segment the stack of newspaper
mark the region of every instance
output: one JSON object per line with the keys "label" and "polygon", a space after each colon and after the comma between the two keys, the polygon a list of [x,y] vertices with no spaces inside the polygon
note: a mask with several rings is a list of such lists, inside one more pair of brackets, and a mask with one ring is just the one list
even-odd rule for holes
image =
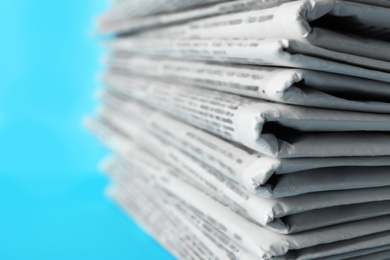
{"label": "stack of newspaper", "polygon": [[88,121],[88,126],[116,154],[103,165],[114,183],[108,192],[121,206],[164,246],[180,259],[390,259],[390,0],[300,0],[296,1],[274,0],[138,0],[132,1],[115,1],[112,10],[100,19],[100,32],[116,36],[106,44],[111,50],[103,80],[105,87],[100,94],[102,105],[96,118]]}

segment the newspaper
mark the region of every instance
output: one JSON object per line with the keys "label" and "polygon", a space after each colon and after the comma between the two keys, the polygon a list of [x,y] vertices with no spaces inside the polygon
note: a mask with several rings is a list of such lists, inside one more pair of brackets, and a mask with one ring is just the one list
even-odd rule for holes
{"label": "newspaper", "polygon": [[192,7],[201,6],[206,4],[217,3],[223,0],[160,0],[137,0],[135,1],[129,1],[118,6],[109,12],[105,14],[100,18],[99,23],[99,27],[104,31],[105,27],[126,20],[124,19],[143,17],[161,13],[168,13]]}
{"label": "newspaper", "polygon": [[[126,167],[137,168],[143,165],[140,169],[147,178],[158,183],[162,188],[196,209],[199,216],[256,256],[267,259],[276,256],[283,256],[291,250],[293,254],[297,254],[296,250],[319,246],[327,247],[329,251],[336,248],[338,254],[349,252],[359,244],[359,249],[363,249],[382,246],[389,243],[390,233],[385,231],[390,229],[390,225],[389,216],[380,217],[331,226],[325,228],[304,232],[297,234],[285,235],[277,234],[250,222],[243,218],[214,198],[210,197],[208,194],[185,181],[170,168],[145,157],[145,162],[138,161]],[[329,254],[323,250],[321,253],[316,253],[316,257],[325,256]],[[374,240],[370,235],[376,236]]]}
{"label": "newspaper", "polygon": [[212,17],[184,24],[142,33],[139,37],[174,39],[251,39],[266,38],[287,39],[310,44],[323,49],[334,51],[333,59],[347,62],[345,54],[353,55],[370,58],[376,60],[390,61],[390,42],[390,27],[388,21],[390,14],[390,9],[347,1],[323,0],[319,1],[311,0],[298,0],[257,10],[234,13]]}
{"label": "newspaper", "polygon": [[[384,250],[389,247],[387,246],[381,246],[383,247],[379,247],[367,249],[353,251],[345,254],[340,255],[340,254],[337,255],[338,259],[344,259],[348,258],[352,256],[361,256],[363,255],[367,257],[362,259],[383,259],[381,258],[366,258],[372,256],[386,255],[385,252],[381,252]],[[294,256],[294,259],[315,259],[313,258],[320,259],[334,259],[335,255],[330,256],[330,257],[319,258],[313,257],[309,252],[309,254],[305,254],[304,257],[298,257]],[[235,257],[237,258],[230,257],[230,259],[250,259],[254,258],[247,255],[247,257]],[[226,243],[231,244],[232,242],[227,239],[223,239],[223,243]],[[144,191],[145,186],[143,186],[142,191]],[[186,207],[181,206],[182,210]],[[381,253],[374,253],[372,252],[377,252],[379,251]],[[190,211],[187,208],[186,212]],[[140,197],[138,194],[136,198]],[[164,209],[167,205],[165,203]],[[208,232],[211,229],[207,229]],[[176,247],[179,245],[181,244],[177,244]],[[180,258],[183,259],[187,259],[185,258]],[[144,208],[143,206],[141,209]],[[155,195],[154,198],[156,198]],[[194,214],[191,215],[194,216]],[[291,259],[291,257],[288,258]],[[125,189],[128,190],[130,189]],[[304,251],[306,250],[301,250]]]}
{"label": "newspaper", "polygon": [[137,99],[155,108],[160,109],[188,123],[227,139],[244,145],[252,149],[271,156],[284,158],[301,157],[368,156],[381,156],[390,154],[390,142],[389,135],[386,131],[390,130],[390,116],[383,114],[364,113],[314,108],[307,108],[258,100],[250,99],[230,94],[198,88],[183,84],[134,76],[129,77],[112,73],[106,76],[105,82],[108,88],[114,90],[122,95]]}
{"label": "newspaper", "polygon": [[[170,227],[173,230],[169,232],[173,239],[172,247],[176,247],[175,243],[188,245],[187,251],[192,251],[193,259],[199,259],[201,256],[205,259],[229,259],[226,252],[222,250],[203,234],[185,219],[179,215],[175,214],[175,215],[171,212],[167,212],[163,210],[163,214],[161,214],[164,218],[171,220],[167,223],[161,222],[160,219],[154,219],[155,224],[162,226],[162,234],[169,233],[165,230]],[[146,196],[142,194],[141,190],[135,185],[130,182],[117,182],[117,186],[119,186],[117,193],[124,197],[129,201],[138,200],[141,198]],[[141,200],[143,203],[137,208],[150,207],[152,212],[152,213],[147,215],[156,215],[155,213],[159,208],[163,204],[150,202],[146,198],[146,202]]]}
{"label": "newspaper", "polygon": [[[112,96],[103,95],[102,99],[106,105],[115,110],[111,113],[108,107],[101,109],[100,114],[102,118],[107,118],[108,122],[115,123],[123,129],[136,140],[147,140],[153,137],[193,158],[214,169],[226,177],[240,184],[250,191],[264,197],[279,197],[290,196],[310,192],[341,189],[369,187],[377,187],[387,184],[387,167],[390,161],[390,157],[343,157],[282,159],[272,158],[249,149],[228,142],[208,133],[176,120],[160,112],[133,102],[124,103]],[[345,179],[349,178],[348,184],[339,185],[338,176],[344,176]],[[116,120],[121,115],[126,118],[126,123],[122,120]],[[103,132],[98,135],[108,135]],[[291,182],[295,188],[291,188]]]}
{"label": "newspaper", "polygon": [[[354,249],[350,252],[342,254],[338,254],[338,248],[334,247],[326,252],[323,252],[324,248],[320,245],[313,248],[305,249],[299,251],[291,254],[291,252],[285,257],[281,258],[292,259],[334,259],[337,253],[337,259],[342,259],[350,257],[356,255],[363,255],[385,250],[387,246],[381,246],[364,249],[360,248],[364,242],[356,239],[352,239],[352,241],[347,241],[346,244],[356,243]],[[152,187],[153,191],[147,186],[154,186],[149,184],[147,185],[141,185],[140,191],[144,193],[148,190],[150,200],[155,200],[163,196],[159,193],[156,193],[156,186]],[[181,203],[176,200],[175,207],[180,206],[180,212],[184,211],[194,217],[195,215],[190,213],[191,211],[190,209],[186,209],[186,205],[180,205]],[[143,173],[138,173],[128,180],[130,183],[136,181]],[[226,238],[222,238],[222,243],[227,245],[233,243]],[[317,258],[318,253],[316,252],[320,252],[320,255],[333,255],[329,257],[324,257]],[[162,204],[158,203],[158,205],[164,205],[164,209],[170,206],[166,204],[171,202],[167,201],[169,202]],[[201,228],[203,230],[207,233],[214,232],[208,228],[207,229]],[[381,234],[379,234],[379,237],[370,237],[373,239],[381,239]],[[134,188],[127,187],[126,191],[130,191]],[[202,216],[202,213],[193,209],[195,213],[196,212]],[[234,246],[234,252],[237,252],[237,248],[238,247]],[[238,257],[237,259],[248,259],[246,258]],[[116,171],[114,175],[119,174]],[[213,222],[215,221],[210,219],[208,220]],[[141,181],[136,183],[141,184]],[[142,209],[145,207],[141,207],[141,211]],[[199,217],[196,218],[198,221]],[[167,194],[165,192],[164,196]],[[133,169],[131,172],[135,170]]]}
{"label": "newspaper", "polygon": [[122,187],[121,195],[133,200],[139,197],[146,197],[155,204],[153,208],[157,209],[161,208],[166,214],[168,218],[173,218],[175,222],[179,224],[182,223],[185,227],[189,228],[191,233],[195,235],[191,237],[191,241],[198,240],[197,244],[207,252],[210,259],[245,259],[252,260],[256,259],[244,249],[228,238],[209,224],[199,217],[193,212],[183,205],[181,202],[162,190],[146,179],[141,180],[142,178],[142,174],[137,174],[131,179],[127,178],[122,169],[115,164],[115,160],[111,160],[105,167],[106,171],[117,185]]}
{"label": "newspaper", "polygon": [[153,77],[191,84],[195,86],[203,87],[250,97],[264,99],[278,102],[306,106],[369,112],[390,113],[390,104],[386,101],[390,100],[390,89],[387,83],[359,78],[308,70],[253,66],[237,66],[230,64],[220,64],[178,60],[163,58],[139,56],[134,56],[119,52],[113,54],[109,61],[112,71]]}
{"label": "newspaper", "polygon": [[[188,230],[183,231],[176,226],[181,223],[171,221],[172,220],[162,213],[158,206],[154,208],[152,207],[147,199],[138,194],[132,196],[138,200],[131,200],[126,197],[120,189],[111,188],[108,193],[126,212],[139,223],[163,246],[179,259],[186,259],[193,260],[201,258],[207,258],[207,255],[192,244],[191,240],[187,236]],[[142,205],[138,203],[142,201]]]}
{"label": "newspaper", "polygon": [[177,23],[181,23],[192,20],[234,12],[237,12],[245,10],[250,10],[256,8],[268,7],[283,2],[287,2],[292,0],[237,0],[235,1],[230,1],[202,7],[176,12],[144,17],[132,18],[110,21],[101,21],[99,29],[102,33],[111,34],[129,33],[143,29],[143,30],[167,25]]}
{"label": "newspaper", "polygon": [[175,208],[178,212],[182,214],[206,235],[210,239],[220,247],[221,247],[228,251],[231,259],[253,259],[255,258],[244,249],[236,243],[227,237],[223,234],[194,213],[192,210],[186,207],[180,201],[173,197],[168,194],[161,191],[162,192],[160,197],[169,198],[168,201],[170,202],[163,204],[168,207],[170,204],[174,204]]}
{"label": "newspaper", "polygon": [[[223,240],[219,242],[218,237],[212,237],[213,233],[212,229],[219,233],[205,221],[201,220],[202,227],[208,226],[207,233],[198,230],[192,225],[191,232],[196,235],[189,238],[184,243],[172,237],[172,240],[177,242],[171,244],[170,252],[184,245],[181,244],[187,244],[196,241],[197,245],[201,244],[203,251],[208,253],[209,257],[203,259],[235,259],[252,260],[257,259],[228,238],[223,238]],[[119,195],[111,196],[118,201],[121,200],[116,197],[123,197],[122,200],[133,201],[146,197],[150,201],[155,201],[159,197],[150,195],[144,192],[149,189],[145,185],[138,187],[134,180],[133,181],[129,181],[120,189],[117,188],[115,193]],[[174,214],[175,224],[180,224],[180,222],[189,223],[183,216],[177,215],[181,213],[169,210],[165,216],[167,218],[171,218]],[[168,207],[172,205],[161,204],[161,201],[157,201],[153,211],[161,210],[166,211],[167,206]],[[142,205],[135,211],[143,211],[149,204]],[[186,259],[190,254],[185,254],[179,259]],[[196,217],[199,219],[194,213],[190,212],[191,217]],[[159,222],[159,226],[164,229],[166,227]],[[128,206],[122,202],[122,207],[129,208]],[[194,259],[199,259],[199,255],[192,258]],[[186,250],[191,252],[191,246]],[[229,247],[227,251],[223,252],[227,247]],[[183,206],[178,205],[179,207],[184,208]],[[156,191],[151,194],[155,195]],[[230,247],[234,245],[234,249]],[[138,192],[134,192],[135,189]],[[164,208],[160,207],[164,205]],[[185,211],[189,213],[189,210]],[[222,234],[222,236],[227,237]]]}
{"label": "newspaper", "polygon": [[230,40],[208,39],[153,39],[131,38],[121,37],[106,44],[114,51],[124,51],[132,53],[185,59],[211,61],[238,64],[264,65],[271,66],[301,68],[341,74],[387,82],[390,82],[390,63],[385,61],[381,61],[347,54],[343,54],[317,47],[307,43],[286,39],[276,39],[272,38],[264,39],[236,39]]}
{"label": "newspaper", "polygon": [[[258,197],[241,188],[240,186],[214,171],[195,161],[191,162],[191,158],[184,156],[179,152],[171,151],[167,153],[168,148],[162,143],[155,140],[153,141],[143,138],[142,144],[135,145],[135,141],[125,137],[119,137],[120,133],[116,133],[113,130],[103,129],[104,134],[100,134],[100,138],[106,142],[109,147],[126,158],[131,158],[142,160],[138,155],[139,147],[147,150],[157,158],[161,159],[180,169],[181,173],[196,181],[211,193],[227,202],[231,207],[239,210],[261,224],[281,233],[293,233],[341,223],[356,220],[389,214],[390,201],[383,201],[359,204],[362,200],[377,200],[390,199],[390,197],[382,196],[378,194],[378,190],[373,192],[378,195],[366,197],[363,193],[372,192],[373,190],[367,190],[362,193],[358,190],[360,196],[356,202],[356,198],[348,198],[352,193],[328,192],[323,194],[317,193],[292,197],[285,199],[271,200]],[[104,128],[104,126],[98,125],[90,128]],[[107,140],[107,135],[111,135],[110,141]],[[379,192],[388,192],[388,188]],[[344,182],[339,184],[342,185],[349,186]],[[335,205],[345,205],[341,207],[334,207]],[[103,131],[95,130],[96,133]],[[355,205],[349,205],[349,204],[359,203]],[[356,196],[354,191],[352,196]],[[322,216],[320,218],[316,217],[318,215]],[[334,200],[335,196],[339,199]]]}
{"label": "newspaper", "polygon": [[[324,168],[308,171],[302,171],[271,178],[270,183],[266,183],[265,187],[260,187],[260,189],[272,190],[273,193],[289,196],[312,192],[332,190],[358,189],[363,188],[387,186],[390,180],[388,175],[389,167],[338,167]],[[173,165],[179,165],[184,161],[193,161],[204,169],[209,169],[215,175],[223,175],[218,178],[226,178],[234,180],[229,174],[219,170],[207,160],[203,161],[202,158],[196,158],[194,153],[188,153],[157,136],[153,135],[153,131],[149,131],[142,127],[137,126],[137,122],[130,117],[125,112],[118,110],[104,107],[101,112],[100,116],[104,122],[117,129],[122,133],[134,140],[142,140],[149,147],[154,147],[151,152],[155,152],[158,156],[163,157],[171,152],[175,154],[171,156],[173,158],[183,158],[177,162],[173,161]],[[191,148],[203,153],[202,149],[198,145]],[[190,167],[182,166],[183,169],[188,168],[193,169],[198,167],[194,165]],[[245,172],[245,167],[238,168],[238,172]],[[257,164],[261,169],[262,163]],[[173,128],[171,131],[177,130],[179,128]],[[251,166],[249,170],[254,169]],[[172,159],[168,156],[168,160]],[[263,160],[258,161],[263,162]]]}
{"label": "newspaper", "polygon": [[137,200],[129,200],[124,195],[117,187],[112,187],[107,191],[108,195],[114,198],[131,216],[133,218],[150,234],[156,239],[166,248],[177,257],[180,256],[180,259],[198,259],[194,255],[194,251],[198,251],[197,249],[193,250],[187,238],[186,239],[187,234],[177,227],[179,223],[173,224],[171,220],[163,213],[159,207],[153,207],[148,199],[142,196],[137,196]]}
{"label": "newspaper", "polygon": [[[181,23],[192,20],[234,12],[238,12],[246,10],[255,10],[261,8],[267,8],[285,2],[290,2],[291,0],[239,0],[235,1],[218,3],[216,0],[214,5],[181,11],[182,10],[176,10],[172,13],[168,13],[153,15],[154,6],[148,5],[149,11],[146,7],[141,10],[133,8],[134,4],[141,5],[141,0],[136,3],[128,3],[124,0],[123,3],[114,5],[113,10],[106,14],[99,24],[99,28],[102,33],[113,34],[123,33],[161,26],[176,23]],[[356,0],[352,1],[367,4],[386,7],[390,7],[389,2],[384,0]],[[140,14],[145,14],[145,12],[149,12],[149,16],[139,17]],[[117,17],[118,13],[127,13],[129,16],[121,15]],[[168,6],[173,1],[166,1]],[[199,4],[198,2],[192,1],[191,4]],[[184,1],[182,1],[174,3],[177,5]],[[132,9],[136,11],[130,12],[128,9]]]}

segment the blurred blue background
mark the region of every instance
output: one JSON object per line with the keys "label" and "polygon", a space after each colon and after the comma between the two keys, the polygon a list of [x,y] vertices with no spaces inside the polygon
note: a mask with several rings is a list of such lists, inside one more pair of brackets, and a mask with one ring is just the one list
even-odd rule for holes
{"label": "blurred blue background", "polygon": [[93,36],[95,18],[109,7],[108,0],[55,0],[14,0],[1,2],[0,29],[1,34],[0,79],[0,260],[21,259],[173,259],[160,246],[138,228],[115,204],[105,197],[103,191],[109,182],[106,177],[97,170],[98,161],[109,154],[96,139],[83,128],[82,120],[85,116],[94,112],[97,104],[92,95],[98,87],[97,76],[100,69],[98,62],[103,52],[98,39]]}

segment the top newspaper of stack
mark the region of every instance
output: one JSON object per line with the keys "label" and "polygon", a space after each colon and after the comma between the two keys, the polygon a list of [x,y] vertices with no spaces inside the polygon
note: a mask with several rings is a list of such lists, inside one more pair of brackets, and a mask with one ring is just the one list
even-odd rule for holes
{"label": "top newspaper of stack", "polygon": [[388,22],[390,15],[390,9],[381,7],[346,1],[313,1],[276,2],[270,7],[269,3],[262,9],[219,15],[182,24],[148,31],[129,37],[120,37],[112,42],[114,49],[147,54],[191,59],[228,62],[236,63],[306,68],[380,80],[390,82],[390,46],[389,42],[390,34],[390,28]]}
{"label": "top newspaper of stack", "polygon": [[101,17],[99,21],[99,26],[101,31],[108,33],[116,33],[115,28],[118,27],[118,24],[122,23],[128,19],[132,20],[136,20],[140,18],[153,16],[160,14],[164,14],[176,11],[180,11],[184,9],[215,3],[221,2],[224,0],[138,0],[134,1],[119,1],[113,2],[113,6],[111,11]]}
{"label": "top newspaper of stack", "polygon": [[[229,0],[213,1],[208,1],[209,5],[204,5],[204,1],[195,0],[191,1],[192,7],[183,9],[183,4],[188,4],[188,1],[172,1],[168,0],[158,1],[147,1],[143,0],[133,1],[118,1],[113,2],[114,4],[111,11],[102,17],[99,21],[99,29],[102,33],[111,34],[118,34],[167,25],[175,23],[181,23],[202,18],[230,13],[262,8],[285,2],[290,2],[293,0],[239,0],[233,1]],[[390,2],[386,0],[352,0],[352,2],[362,3],[384,7],[390,7]],[[163,8],[159,10],[154,7],[161,7]],[[181,4],[179,7],[177,4]]]}

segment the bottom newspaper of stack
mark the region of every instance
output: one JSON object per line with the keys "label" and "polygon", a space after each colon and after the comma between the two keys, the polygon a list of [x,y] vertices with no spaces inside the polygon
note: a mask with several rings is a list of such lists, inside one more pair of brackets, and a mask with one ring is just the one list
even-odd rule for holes
{"label": "bottom newspaper of stack", "polygon": [[212,135],[130,99],[124,108],[107,98],[97,118],[88,120],[88,126],[104,143],[114,151],[115,156],[104,164],[105,170],[114,182],[108,193],[157,240],[178,258],[183,259],[384,259],[390,257],[390,179],[388,174],[390,161],[387,156],[367,158],[316,158],[278,159],[265,156]]}

